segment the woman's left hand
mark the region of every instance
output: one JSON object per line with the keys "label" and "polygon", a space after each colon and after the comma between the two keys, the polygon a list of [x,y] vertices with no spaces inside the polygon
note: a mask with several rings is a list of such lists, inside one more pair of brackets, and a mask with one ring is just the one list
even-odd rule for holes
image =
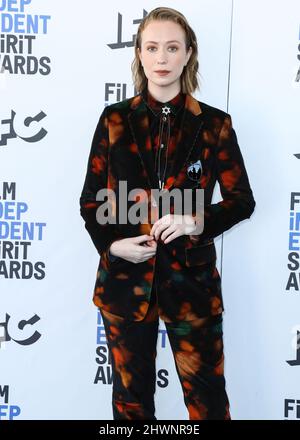
{"label": "woman's left hand", "polygon": [[160,238],[165,244],[170,242],[174,239],[182,235],[186,235],[195,234],[197,227],[195,219],[192,215],[187,215],[167,214],[155,222],[152,227],[150,234],[154,236],[156,241]]}

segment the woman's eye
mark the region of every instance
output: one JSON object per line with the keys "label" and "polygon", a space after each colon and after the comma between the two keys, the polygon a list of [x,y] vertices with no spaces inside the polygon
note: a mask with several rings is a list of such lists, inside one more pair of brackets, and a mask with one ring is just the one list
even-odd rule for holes
{"label": "woman's eye", "polygon": [[[152,52],[157,49],[156,48],[155,46],[150,46],[146,48],[148,49],[147,50],[151,52]],[[171,49],[171,52],[174,52],[178,50],[179,49],[175,46],[171,46],[167,49]]]}

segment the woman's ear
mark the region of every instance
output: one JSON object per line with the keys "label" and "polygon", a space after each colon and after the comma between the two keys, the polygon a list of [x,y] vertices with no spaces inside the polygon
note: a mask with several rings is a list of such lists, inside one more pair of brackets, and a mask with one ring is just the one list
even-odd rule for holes
{"label": "woman's ear", "polygon": [[137,47],[137,52],[139,59],[142,65],[142,59],[140,58],[142,58],[140,49],[138,48]]}
{"label": "woman's ear", "polygon": [[186,58],[186,62],[185,66],[187,65],[190,58],[192,54],[192,50],[193,52],[191,45],[188,50]]}

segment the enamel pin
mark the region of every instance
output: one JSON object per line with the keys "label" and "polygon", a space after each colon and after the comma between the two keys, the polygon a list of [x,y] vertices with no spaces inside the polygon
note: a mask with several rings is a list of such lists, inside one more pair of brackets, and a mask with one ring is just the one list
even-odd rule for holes
{"label": "enamel pin", "polygon": [[192,163],[190,164],[187,169],[187,174],[189,178],[190,179],[194,181],[200,180],[198,179],[200,178],[202,171],[202,165],[200,160],[196,161],[198,162]]}

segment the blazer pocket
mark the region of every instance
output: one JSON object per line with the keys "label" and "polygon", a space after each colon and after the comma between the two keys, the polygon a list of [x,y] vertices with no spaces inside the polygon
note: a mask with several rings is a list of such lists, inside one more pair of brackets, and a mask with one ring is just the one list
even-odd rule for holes
{"label": "blazer pocket", "polygon": [[185,255],[186,265],[190,267],[193,266],[204,265],[209,263],[216,262],[217,255],[216,254],[216,250],[214,242],[209,242],[204,244],[196,246],[189,248],[185,248]]}

